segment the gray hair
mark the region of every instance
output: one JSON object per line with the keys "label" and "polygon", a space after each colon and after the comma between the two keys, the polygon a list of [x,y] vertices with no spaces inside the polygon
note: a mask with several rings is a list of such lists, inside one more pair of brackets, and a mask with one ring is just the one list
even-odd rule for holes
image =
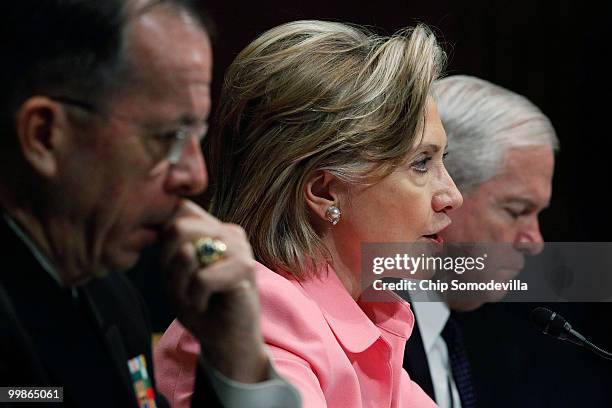
{"label": "gray hair", "polygon": [[449,141],[449,154],[446,164],[449,173],[462,193],[466,193],[496,175],[500,169],[505,154],[509,149],[541,145],[550,145],[554,151],[559,150],[559,142],[550,120],[531,102],[527,98],[484,80],[471,76],[457,75],[438,80],[434,84],[434,93],[438,106],[439,113]]}

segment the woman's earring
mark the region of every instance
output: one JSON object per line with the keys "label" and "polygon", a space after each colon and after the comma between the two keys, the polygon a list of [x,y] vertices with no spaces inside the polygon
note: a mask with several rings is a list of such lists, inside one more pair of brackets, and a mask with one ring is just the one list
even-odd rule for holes
{"label": "woman's earring", "polygon": [[333,225],[336,225],[339,221],[341,217],[341,213],[340,209],[336,206],[334,205],[330,205],[332,206],[329,206],[326,212],[326,217],[329,222]]}

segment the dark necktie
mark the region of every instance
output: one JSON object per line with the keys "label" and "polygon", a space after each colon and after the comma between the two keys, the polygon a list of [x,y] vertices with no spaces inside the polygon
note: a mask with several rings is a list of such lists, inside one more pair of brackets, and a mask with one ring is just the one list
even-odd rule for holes
{"label": "dark necktie", "polygon": [[460,398],[462,408],[476,408],[476,399],[471,377],[469,362],[462,338],[461,329],[458,323],[451,314],[441,334],[448,348],[450,363],[453,376]]}

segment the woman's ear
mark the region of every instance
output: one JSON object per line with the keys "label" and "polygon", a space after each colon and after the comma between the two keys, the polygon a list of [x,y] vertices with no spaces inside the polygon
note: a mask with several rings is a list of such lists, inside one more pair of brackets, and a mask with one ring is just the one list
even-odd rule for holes
{"label": "woman's ear", "polygon": [[340,190],[341,182],[333,175],[326,171],[316,171],[311,174],[305,186],[305,196],[307,204],[310,209],[316,216],[318,220],[328,222],[334,225],[340,220]]}
{"label": "woman's ear", "polygon": [[69,123],[64,109],[59,103],[43,96],[35,96],[26,100],[16,113],[16,132],[20,148],[26,162],[42,177],[50,178],[57,174],[59,154],[59,149],[66,141],[66,135]]}

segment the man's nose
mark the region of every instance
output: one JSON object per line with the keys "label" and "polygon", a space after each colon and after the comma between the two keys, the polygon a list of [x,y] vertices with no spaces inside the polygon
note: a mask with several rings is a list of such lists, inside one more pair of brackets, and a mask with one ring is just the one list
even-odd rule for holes
{"label": "man's nose", "polygon": [[515,249],[527,255],[536,255],[542,252],[544,248],[544,243],[537,217],[528,221],[530,222],[524,226],[517,233],[513,244]]}
{"label": "man's nose", "polygon": [[172,193],[181,196],[195,196],[202,193],[208,187],[208,176],[202,151],[198,140],[192,137],[188,140],[179,160],[171,167],[170,172],[166,181],[166,189]]}

